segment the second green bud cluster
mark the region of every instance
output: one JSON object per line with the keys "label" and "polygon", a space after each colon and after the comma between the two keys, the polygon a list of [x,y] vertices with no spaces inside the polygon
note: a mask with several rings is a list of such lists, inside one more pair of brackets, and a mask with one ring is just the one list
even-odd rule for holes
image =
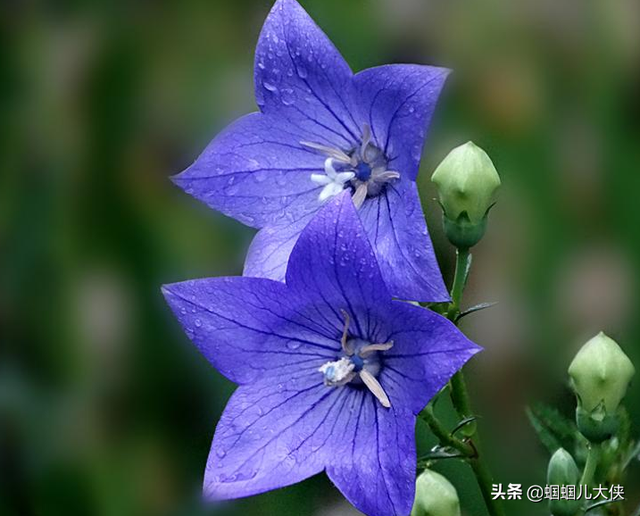
{"label": "second green bud cluster", "polygon": [[609,439],[616,433],[618,426],[618,408],[627,390],[635,369],[631,361],[616,342],[601,332],[585,344],[577,354],[569,368],[572,385],[577,397],[576,422],[581,433],[592,443],[600,443]]}
{"label": "second green bud cluster", "polygon": [[[572,386],[577,398],[576,423],[579,431],[588,442],[588,456],[582,475],[571,454],[563,448],[558,449],[551,458],[548,469],[547,481],[549,485],[568,486],[589,485],[600,462],[602,445],[616,434],[619,424],[619,406],[627,391],[630,382],[635,372],[634,365],[616,342],[601,332],[586,343],[579,351],[570,365],[568,370]],[[576,516],[584,514],[587,509],[581,500],[560,499],[550,501],[550,510],[553,516]]]}

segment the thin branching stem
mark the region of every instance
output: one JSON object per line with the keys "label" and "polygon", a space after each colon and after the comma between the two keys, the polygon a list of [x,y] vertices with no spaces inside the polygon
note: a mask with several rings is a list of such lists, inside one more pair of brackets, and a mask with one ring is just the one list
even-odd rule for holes
{"label": "thin branching stem", "polygon": [[[461,431],[469,439],[463,443],[471,446],[474,452],[468,461],[474,473],[490,516],[505,516],[504,510],[499,500],[495,500],[492,495],[493,477],[482,456],[475,420],[463,427]],[[472,260],[472,256],[468,249],[458,249],[457,253],[455,274],[451,292],[451,300],[447,312],[447,317],[455,324],[459,318],[462,296],[467,282]],[[459,370],[451,379],[451,396],[453,404],[460,417],[464,419],[472,418],[474,414],[471,408],[470,400],[463,371]]]}

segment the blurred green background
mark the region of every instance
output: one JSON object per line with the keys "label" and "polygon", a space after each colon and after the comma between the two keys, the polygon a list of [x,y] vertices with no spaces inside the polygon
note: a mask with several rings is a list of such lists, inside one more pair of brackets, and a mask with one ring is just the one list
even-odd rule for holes
{"label": "blurred green background", "polygon": [[[200,486],[213,428],[234,386],[214,371],[187,340],[161,298],[159,285],[190,278],[239,274],[252,231],[204,207],[172,185],[167,177],[187,167],[219,129],[238,115],[255,110],[252,94],[252,54],[270,0],[40,2],[28,0],[5,0],[0,7],[0,515],[260,515],[345,516],[355,514],[325,478],[318,477],[293,487],[216,508],[201,505]],[[636,0],[431,0],[305,0],[301,2],[336,44],[354,70],[390,62],[441,64],[455,70],[437,111],[425,149],[419,186],[445,278],[451,278],[453,251],[443,238],[429,175],[448,150],[470,138],[490,152],[505,184],[485,239],[478,247],[465,304],[499,300],[497,308],[468,317],[462,329],[487,349],[470,364],[469,381],[497,482],[543,485],[548,456],[529,427],[524,406],[539,400],[555,404],[570,416],[574,407],[564,373],[576,349],[600,328],[610,333],[640,367],[638,292],[640,256],[640,3]],[[467,515],[485,515],[473,478],[465,466],[450,464],[439,467],[457,485]],[[629,509],[640,500],[640,463],[634,464],[626,488]],[[509,515],[547,514],[542,504],[507,502]],[[640,393],[636,382],[626,402],[640,434]],[[422,450],[434,443],[420,425],[418,432]]]}

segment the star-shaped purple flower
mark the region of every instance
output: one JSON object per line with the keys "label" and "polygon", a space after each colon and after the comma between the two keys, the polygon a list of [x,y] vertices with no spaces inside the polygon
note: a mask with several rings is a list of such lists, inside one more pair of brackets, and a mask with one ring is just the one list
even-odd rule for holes
{"label": "star-shaped purple flower", "polygon": [[284,283],[267,279],[240,277],[192,280],[163,287],[165,297],[188,334],[205,357],[226,377],[239,384],[217,426],[205,471],[204,492],[211,499],[229,499],[247,496],[290,485],[325,470],[337,487],[359,510],[371,516],[409,515],[414,498],[416,459],[414,435],[416,415],[478,349],[446,318],[406,302],[392,300],[361,222],[349,195],[344,193],[331,200],[306,227],[292,250]]}
{"label": "star-shaped purple flower", "polygon": [[433,251],[415,183],[426,130],[447,74],[447,69],[417,65],[391,65],[368,69],[354,75],[335,47],[295,0],[278,0],[267,18],[258,42],[255,60],[255,93],[260,112],[250,114],[238,120],[214,139],[192,166],[173,179],[179,186],[211,207],[252,227],[261,228],[252,245],[245,264],[244,275],[283,280],[290,252],[305,225],[327,200],[345,190],[351,192],[391,293],[398,298],[422,301],[448,301],[448,296]]}

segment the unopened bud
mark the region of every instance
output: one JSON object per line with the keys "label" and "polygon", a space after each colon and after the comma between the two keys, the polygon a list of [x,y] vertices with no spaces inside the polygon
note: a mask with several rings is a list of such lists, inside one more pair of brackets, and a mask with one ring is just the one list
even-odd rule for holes
{"label": "unopened bud", "polygon": [[499,176],[489,156],[471,141],[452,150],[444,159],[436,169],[431,179],[436,185],[438,190],[440,203],[444,211],[444,227],[448,238],[457,248],[468,248],[473,246],[481,239],[485,232],[488,212],[492,205],[494,194],[501,184]]}
{"label": "unopened bud", "polygon": [[[577,486],[580,480],[580,472],[572,456],[565,450],[561,448],[556,451],[552,457],[549,463],[547,475],[547,484],[557,486]],[[550,510],[553,516],[575,516],[581,512],[581,501],[577,500],[550,500]]]}
{"label": "unopened bud", "polygon": [[426,470],[418,476],[416,483],[416,494],[411,516],[461,516],[459,500],[456,489],[445,477],[431,470]]}
{"label": "unopened bud", "polygon": [[578,399],[578,407],[576,413],[577,423],[580,430],[590,441],[597,443],[608,439],[616,432],[618,424],[616,413],[619,405],[626,393],[629,383],[635,372],[633,364],[616,342],[601,332],[582,347],[570,365],[569,369],[572,385]]}

